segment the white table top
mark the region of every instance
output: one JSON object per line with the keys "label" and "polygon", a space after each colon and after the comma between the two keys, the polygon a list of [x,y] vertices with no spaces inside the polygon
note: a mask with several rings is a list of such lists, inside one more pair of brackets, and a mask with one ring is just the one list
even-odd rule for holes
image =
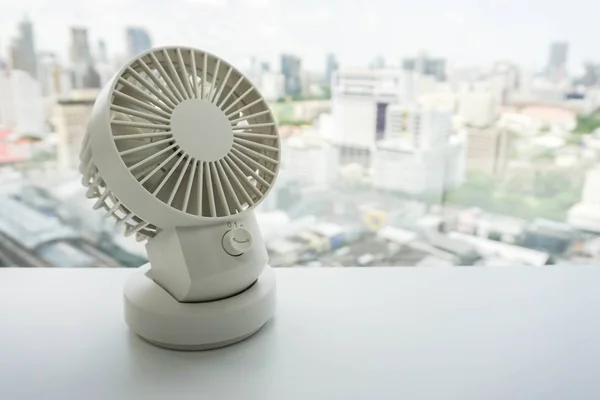
{"label": "white table top", "polygon": [[600,399],[600,267],[545,267],[541,268],[434,268],[292,269],[278,270],[278,308],[275,320],[248,341],[218,350],[194,353],[170,351],[155,347],[130,334],[122,318],[121,287],[130,270],[100,269],[0,269],[0,399],[200,399],[205,400],[241,399],[344,399]]}

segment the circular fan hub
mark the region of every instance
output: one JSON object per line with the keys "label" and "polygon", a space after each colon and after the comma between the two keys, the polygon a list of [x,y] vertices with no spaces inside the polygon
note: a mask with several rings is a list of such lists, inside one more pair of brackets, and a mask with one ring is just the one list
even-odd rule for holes
{"label": "circular fan hub", "polygon": [[171,116],[171,128],[174,139],[187,154],[201,161],[216,161],[226,156],[233,146],[233,131],[230,121],[219,107],[203,99],[188,99],[177,105]]}

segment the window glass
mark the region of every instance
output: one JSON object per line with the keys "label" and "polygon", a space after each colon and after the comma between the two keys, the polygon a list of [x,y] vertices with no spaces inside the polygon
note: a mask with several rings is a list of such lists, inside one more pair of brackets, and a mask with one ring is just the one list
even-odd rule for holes
{"label": "window glass", "polygon": [[300,0],[139,0],[55,1],[3,0],[0,6],[0,266],[79,267],[137,267],[147,261],[144,242],[124,235],[125,227],[103,218],[104,210],[93,211],[78,170],[82,143],[98,92],[128,60],[156,46],[188,46],[205,50],[234,64],[259,89],[278,123],[281,140],[281,169],[274,188],[255,211],[273,267],[397,266],[436,267],[463,266],[527,266],[596,264],[600,258],[600,60],[592,29],[600,12],[600,2],[508,1],[492,4],[468,0],[415,2],[384,0],[364,2]]}

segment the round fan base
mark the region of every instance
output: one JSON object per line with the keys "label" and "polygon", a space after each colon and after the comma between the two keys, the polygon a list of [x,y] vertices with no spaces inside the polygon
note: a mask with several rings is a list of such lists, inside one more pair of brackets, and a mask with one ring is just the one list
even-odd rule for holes
{"label": "round fan base", "polygon": [[146,264],[138,269],[126,282],[124,290],[124,307],[125,319],[131,330],[147,341],[161,347],[177,350],[206,350],[226,346],[244,340],[258,331],[273,316],[275,309],[275,275],[271,267],[267,266],[256,282],[249,288],[243,292],[225,299],[200,303],[180,303],[161,287],[152,280],[150,266]]}

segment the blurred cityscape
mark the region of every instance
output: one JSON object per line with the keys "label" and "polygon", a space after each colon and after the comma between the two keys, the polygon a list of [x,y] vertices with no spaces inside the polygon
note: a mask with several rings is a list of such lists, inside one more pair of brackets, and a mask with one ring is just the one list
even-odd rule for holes
{"label": "blurred cityscape", "polygon": [[[377,56],[362,67],[340,65],[335,53],[324,54],[321,70],[308,70],[297,54],[281,54],[278,64],[251,57],[241,70],[259,87],[278,120],[282,137],[282,167],[277,185],[256,211],[273,266],[507,266],[511,265],[588,264],[600,261],[600,63],[586,63],[583,74],[568,74],[569,42],[549,42],[548,55],[537,71],[529,71],[508,60],[478,68],[458,68],[442,57],[423,53],[393,61]],[[145,245],[123,235],[120,229],[93,210],[77,173],[80,147],[96,94],[124,62],[152,46],[152,33],[142,27],[127,27],[123,33],[128,54],[113,55],[102,40],[91,42],[87,27],[69,27],[68,59],[37,49],[35,23],[25,18],[14,25],[14,37],[5,55],[0,54],[0,266],[37,267],[136,267],[146,262]]]}

